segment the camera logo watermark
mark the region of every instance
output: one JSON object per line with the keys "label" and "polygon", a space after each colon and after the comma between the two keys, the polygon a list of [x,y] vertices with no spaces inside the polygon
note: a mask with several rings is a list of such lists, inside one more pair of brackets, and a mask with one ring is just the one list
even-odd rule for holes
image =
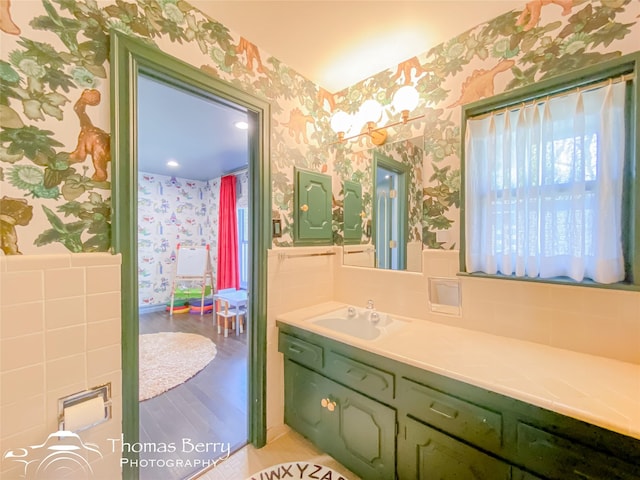
{"label": "camera logo watermark", "polygon": [[2,456],[5,461],[13,461],[22,464],[24,469],[22,474],[23,478],[31,480],[53,480],[64,479],[87,480],[93,477],[92,461],[103,458],[98,446],[90,443],[84,443],[77,434],[67,431],[58,431],[49,435],[44,443],[8,451]]}
{"label": "camera logo watermark", "polygon": [[[76,433],[61,430],[49,435],[43,444],[7,451],[3,456],[3,462],[18,462],[23,467],[20,477],[29,480],[88,480],[99,477],[100,472],[94,472],[95,461],[104,458],[99,446],[92,443],[85,443]],[[120,467],[149,468],[189,468],[195,470],[200,470],[213,467],[230,456],[231,448],[230,443],[216,442],[198,442],[186,437],[174,442],[126,442],[123,435],[117,438],[107,438],[102,450],[104,452],[120,454]]]}

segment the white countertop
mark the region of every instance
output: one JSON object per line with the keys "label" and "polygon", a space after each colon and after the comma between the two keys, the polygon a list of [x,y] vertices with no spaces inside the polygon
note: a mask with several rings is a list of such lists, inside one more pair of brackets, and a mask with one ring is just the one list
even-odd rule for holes
{"label": "white countertop", "polygon": [[409,321],[406,326],[372,341],[360,339],[315,325],[307,320],[311,318],[347,306],[337,302],[327,302],[306,308],[278,315],[277,320],[377,354],[480,387],[620,433],[640,439],[640,365],[615,360],[450,326],[423,320],[393,317]]}

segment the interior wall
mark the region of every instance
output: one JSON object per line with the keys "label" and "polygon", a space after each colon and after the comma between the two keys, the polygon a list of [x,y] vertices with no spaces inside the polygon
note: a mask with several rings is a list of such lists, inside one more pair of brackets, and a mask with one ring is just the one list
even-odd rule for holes
{"label": "interior wall", "polygon": [[[283,357],[278,351],[278,330],[275,319],[279,313],[290,311],[333,300],[335,292],[335,269],[339,247],[296,247],[295,249],[287,248],[277,248],[269,250],[268,259],[267,303],[267,380],[269,386],[267,390],[267,440],[275,438],[282,432],[281,428],[284,423],[284,386]],[[308,256],[308,254],[327,253],[332,254],[319,256]]]}
{"label": "interior wall", "polygon": [[[28,362],[43,365],[46,352],[44,324],[25,330],[14,308],[33,308],[37,318],[62,318],[71,311],[79,327],[88,331],[92,317],[102,323],[104,339],[119,335],[120,313],[109,309],[119,304],[119,299],[110,297],[108,305],[90,300],[88,267],[73,264],[74,253],[107,252],[110,247],[110,185],[104,173],[110,159],[104,149],[109,143],[108,29],[113,27],[156,44],[162,50],[269,101],[273,106],[271,150],[273,216],[283,219],[283,237],[273,243],[280,247],[292,246],[293,166],[338,174],[333,167],[333,152],[325,147],[336,140],[327,123],[334,109],[356,106],[371,96],[388,103],[394,90],[404,83],[415,83],[421,93],[420,110],[426,119],[407,127],[409,131],[391,132],[397,138],[411,138],[424,132],[432,170],[424,173],[434,191],[425,195],[425,202],[434,202],[442,211],[426,223],[425,243],[435,248],[435,227],[448,220],[450,237],[445,249],[457,243],[459,176],[459,104],[484,96],[492,95],[558,72],[564,72],[635,50],[640,43],[640,4],[633,0],[577,2],[566,12],[553,3],[543,7],[540,19],[518,25],[520,12],[507,13],[336,95],[318,87],[247,40],[191,9],[188,4],[150,0],[143,5],[129,2],[127,12],[117,2],[66,1],[64,10],[55,2],[46,10],[41,2],[11,2],[1,28],[3,88],[15,94],[5,98],[2,129],[14,129],[1,141],[0,158],[3,214],[11,214],[12,220],[1,225],[16,240],[2,245],[4,252],[19,259],[2,258],[2,400],[0,404],[3,452],[10,438],[19,447],[43,442],[53,425],[45,398],[52,394],[42,379],[43,366],[36,367],[34,377],[22,377],[21,348],[27,344],[35,353]],[[281,369],[274,319],[277,312],[333,297],[358,304],[373,295],[380,307],[424,318],[426,290],[424,275],[337,267],[336,286],[332,286],[334,259],[308,265],[305,260],[279,260],[277,253],[269,254],[268,426],[282,425]],[[588,333],[593,339],[606,329],[621,330],[617,338],[636,336],[638,293],[612,292],[599,298],[596,310],[584,311],[579,302],[593,307],[592,290],[570,287],[566,296],[560,286],[548,295],[556,300],[558,322],[563,322],[563,305],[574,311],[571,322],[562,324],[567,340],[590,314]],[[470,284],[463,292],[464,299],[478,297],[475,309],[465,304],[470,329],[495,322],[494,332],[508,332],[517,325],[507,307],[516,306],[531,333],[538,323],[529,306],[541,300],[531,288],[520,286],[508,300],[481,295],[492,288],[503,291],[503,284],[486,286]],[[38,290],[49,269],[78,270],[60,300],[69,309],[48,309],[44,290]],[[75,352],[73,367],[85,372],[93,371],[92,365],[111,365],[115,386],[120,372],[112,362],[93,362],[92,348],[80,335],[72,337],[62,333],[67,350]],[[120,257],[91,253],[92,268],[111,270]],[[25,381],[13,398],[5,386],[12,373]],[[629,308],[617,323],[610,309]],[[55,391],[56,396],[72,392],[74,385]],[[71,34],[62,25],[64,21],[78,26]],[[22,297],[18,292],[32,292],[35,284],[37,297]],[[120,352],[119,340],[104,352]],[[88,152],[76,147],[90,139]],[[120,428],[118,417],[105,428]],[[93,384],[93,375],[75,386]],[[14,260],[19,271],[9,273]],[[627,306],[618,307],[620,297]]]}
{"label": "interior wall", "polygon": [[[120,324],[120,256],[96,253],[0,257],[0,425],[0,450],[3,456],[0,466],[0,478],[23,478],[25,463],[4,458],[8,451],[21,451],[45,442],[48,436],[58,430],[58,399],[107,383],[111,383],[113,412],[112,419],[80,434],[83,442],[97,445],[102,457],[92,464],[97,478],[120,478],[120,442],[122,414]],[[43,458],[42,450],[35,449],[28,455],[36,467]],[[33,471],[26,477],[33,478]],[[114,439],[116,446],[109,440]]]}
{"label": "interior wall", "polygon": [[[534,284],[530,282],[481,278],[455,277],[458,270],[458,251],[424,250],[422,257],[422,272],[413,273],[344,266],[337,258],[334,278],[335,300],[364,307],[368,299],[374,299],[377,309],[400,315],[542,344],[583,353],[611,358],[625,362],[640,364],[640,292],[614,290],[575,286],[544,284]],[[428,277],[458,278],[461,286],[462,310],[461,317],[430,312],[428,293]]]}
{"label": "interior wall", "polygon": [[[170,301],[178,244],[184,247],[209,245],[212,264],[217,265],[218,208],[220,187],[220,178],[204,181],[200,181],[143,172],[138,173],[138,268],[139,304],[141,308],[163,305]],[[214,268],[214,286],[216,277],[216,269]]]}
{"label": "interior wall", "polygon": [[[637,51],[640,44],[640,2],[624,0],[618,2],[600,1],[574,2],[565,11],[552,3],[543,5],[539,16],[510,12],[477,26],[422,54],[361,82],[335,95],[335,109],[354,112],[364,99],[373,97],[385,106],[391,102],[394,91],[403,84],[414,84],[420,93],[420,103],[411,115],[425,114],[424,118],[389,133],[388,143],[424,134],[426,157],[423,206],[426,213],[422,224],[424,247],[421,274],[343,267],[340,261],[336,272],[336,300],[363,305],[371,297],[381,309],[416,318],[425,319],[635,363],[640,363],[640,292],[635,292],[464,277],[460,279],[462,285],[463,315],[459,318],[429,314],[426,279],[430,276],[455,276],[458,269],[461,146],[463,140],[460,134],[461,105],[530,84],[536,81]],[[359,143],[349,143],[336,154],[335,173],[338,185],[353,178],[363,153],[369,146]]]}
{"label": "interior wall", "polygon": [[[318,108],[309,98],[318,87],[241,36],[227,30],[184,2],[147,1],[126,3],[126,10],[121,2],[72,0],[63,3],[45,2],[6,2],[0,29],[2,80],[2,134],[0,141],[0,181],[2,220],[2,253],[15,258],[1,257],[2,305],[0,339],[2,347],[0,418],[2,425],[0,450],[40,444],[56,429],[53,399],[93,385],[98,377],[110,379],[115,389],[113,420],[81,435],[92,440],[121,437],[120,311],[119,256],[110,255],[110,155],[109,28],[114,28],[158,46],[161,50],[266,100],[272,104],[271,160],[282,169],[275,177],[274,198],[282,199],[291,192],[294,163],[305,167],[326,165],[324,156],[308,153]],[[108,269],[118,282],[115,295],[106,302],[92,301],[94,278],[73,262],[77,254],[95,270]],[[64,287],[64,297],[50,308],[40,286],[50,269],[72,270],[73,281]],[[63,336],[66,351],[74,353],[66,371],[58,369],[52,385],[43,376],[49,347],[58,347]],[[43,316],[61,321],[71,317],[75,329],[67,336],[64,326],[46,332]],[[107,463],[94,470],[99,478],[119,478],[119,464]],[[21,311],[35,314],[36,324],[22,322]],[[2,476],[16,466],[2,461]],[[109,347],[94,348],[97,342],[114,340]],[[37,292],[33,299],[13,292]],[[7,264],[26,271],[8,272]],[[92,332],[92,343],[79,332]],[[108,459],[119,459],[119,451]],[[107,366],[113,374],[105,376]]]}
{"label": "interior wall", "polygon": [[[272,105],[271,134],[272,187],[274,210],[284,218],[284,237],[289,239],[292,214],[293,166],[327,170],[328,158],[323,131],[329,114],[314,99],[320,88],[246,39],[216,23],[185,2],[176,3],[157,0],[141,3],[133,2],[127,11],[113,1],[95,2],[74,0],[64,3],[64,9],[54,2],[46,10],[41,2],[10,2],[8,16],[17,28],[2,31],[3,84],[7,93],[2,125],[16,130],[0,140],[0,154],[4,175],[0,178],[3,194],[15,201],[14,241],[6,254],[39,254],[108,251],[110,247],[110,119],[110,106],[108,50],[108,30],[113,27],[158,46],[161,50],[267,101]],[[70,36],[61,23],[76,25],[77,30]],[[71,238],[55,229],[75,229]],[[47,45],[42,51],[32,45]],[[85,52],[81,58],[75,54],[79,51]]]}
{"label": "interior wall", "polygon": [[[388,129],[387,144],[423,135],[426,158],[423,180],[423,207],[426,214],[421,222],[424,246],[433,249],[458,248],[460,233],[460,155],[462,143],[460,123],[462,105],[529,85],[541,80],[593,65],[638,50],[640,43],[640,2],[628,0],[615,1],[573,1],[565,10],[552,2],[543,5],[536,16],[526,8],[523,12],[511,11],[475,27],[421,54],[336,93],[333,97],[332,111],[356,112],[364,100],[374,98],[388,110],[380,123],[400,120],[400,114],[391,108],[395,92],[404,85],[414,85],[420,95],[419,105],[410,113],[412,117],[425,116],[407,124]],[[337,186],[345,180],[357,180],[363,155],[373,146],[361,136],[357,141],[349,141],[331,149]]]}

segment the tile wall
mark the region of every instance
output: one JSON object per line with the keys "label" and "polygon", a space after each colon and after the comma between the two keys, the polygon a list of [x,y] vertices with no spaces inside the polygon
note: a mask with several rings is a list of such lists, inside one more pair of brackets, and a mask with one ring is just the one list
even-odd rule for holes
{"label": "tile wall", "polygon": [[[325,247],[276,248],[268,251],[267,314],[267,438],[268,442],[282,433],[281,427],[284,423],[284,394],[283,357],[278,351],[278,330],[276,326],[276,315],[285,312],[333,300],[334,292],[334,266],[339,248],[330,246]],[[329,252],[333,255],[319,256],[305,256],[309,254]]]}
{"label": "tile wall", "polygon": [[[103,457],[92,466],[97,478],[120,478],[120,452],[115,452],[110,438],[120,439],[122,411],[121,403],[121,374],[120,255],[93,253],[89,254],[72,254],[0,257],[0,425],[0,453],[44,443],[48,435],[58,430],[58,399],[111,381],[114,419],[79,434],[83,442],[97,444]],[[18,462],[4,460],[1,464],[0,478],[19,478],[23,468]]]}
{"label": "tile wall", "polygon": [[416,318],[429,320],[503,336],[511,337],[584,353],[640,364],[640,292],[635,292],[586,287],[540,284],[528,282],[460,277],[462,292],[462,316],[457,317],[430,313],[427,295],[428,277],[455,277],[458,270],[458,251],[424,250],[422,273],[410,273],[346,267],[336,258],[335,283],[335,300],[362,305],[370,298],[374,300],[378,309]]}
{"label": "tile wall", "polygon": [[[481,279],[462,278],[463,316],[457,317],[429,313],[427,293],[427,276],[454,276],[457,271],[457,252],[423,251],[423,273],[393,272],[343,266],[340,247],[305,247],[270,250],[268,258],[267,369],[267,411],[268,439],[278,437],[283,423],[283,394],[282,357],[277,351],[276,314],[332,300],[364,306],[370,297],[378,309],[403,315],[613,358],[640,364],[640,293]],[[80,435],[84,441],[99,444],[104,457],[95,470],[109,473],[107,478],[119,478],[119,454],[106,439],[119,438],[121,427],[120,302],[120,257],[107,254],[64,254],[58,255],[0,257],[1,304],[0,317],[0,423],[0,452],[41,443],[57,428],[57,398],[110,381],[113,387],[114,419]],[[20,467],[4,461],[1,477],[13,478]],[[332,252],[337,255],[304,256],[304,254]]]}

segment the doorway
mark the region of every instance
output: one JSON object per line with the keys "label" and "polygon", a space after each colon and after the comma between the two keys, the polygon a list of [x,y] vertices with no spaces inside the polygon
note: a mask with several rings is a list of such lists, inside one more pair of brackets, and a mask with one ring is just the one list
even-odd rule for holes
{"label": "doorway", "polygon": [[[138,77],[137,125],[138,203],[138,250],[140,441],[141,445],[173,445],[165,451],[142,449],[140,453],[140,480],[170,480],[189,477],[201,470],[212,467],[246,444],[248,437],[248,331],[237,327],[230,333],[217,327],[218,314],[223,308],[213,296],[224,290],[247,296],[250,272],[247,262],[250,240],[246,226],[252,213],[248,200],[249,186],[247,113],[245,108],[201,92],[187,91],[141,73]],[[243,306],[237,317],[231,317],[243,328],[246,324],[247,311]],[[185,276],[182,270],[193,265],[195,275]]]}
{"label": "doorway", "polygon": [[[248,141],[249,203],[253,208],[246,223],[248,232],[248,261],[249,269],[247,306],[248,354],[247,367],[248,391],[246,408],[248,415],[248,441],[257,447],[264,446],[266,433],[265,423],[266,291],[266,252],[270,236],[270,204],[268,138],[270,111],[269,104],[221,81],[214,79],[195,68],[125,35],[115,32],[112,36],[111,52],[113,113],[112,118],[113,240],[114,250],[122,255],[122,310],[123,426],[124,442],[128,445],[141,446],[139,430],[140,414],[138,399],[138,338],[140,331],[138,305],[138,211],[134,206],[138,204],[138,134],[137,109],[139,79],[143,76],[151,78],[195,95],[203,96],[246,110],[249,126]],[[125,448],[122,453],[124,479],[138,479],[142,448]]]}
{"label": "doorway", "polygon": [[406,242],[407,235],[408,171],[407,166],[375,151],[373,170],[374,168],[373,225],[373,241],[376,253],[376,267],[382,269],[405,270],[407,261]]}

